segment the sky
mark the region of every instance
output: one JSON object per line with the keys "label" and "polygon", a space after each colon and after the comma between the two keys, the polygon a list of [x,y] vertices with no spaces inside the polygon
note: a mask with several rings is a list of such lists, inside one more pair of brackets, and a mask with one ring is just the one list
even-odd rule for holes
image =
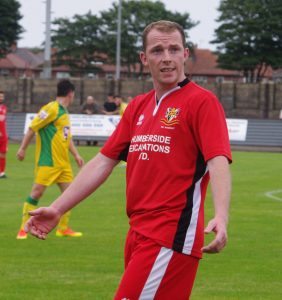
{"label": "sky", "polygon": [[[218,16],[218,9],[221,0],[160,0],[165,4],[166,8],[174,12],[178,12],[182,13],[187,12],[190,14],[190,19],[201,22],[199,24],[189,31],[189,36],[192,42],[198,45],[198,48],[207,48],[215,51],[215,46],[209,43],[214,37],[214,29],[218,26],[215,20]],[[20,12],[23,17],[20,22],[25,31],[18,42],[19,47],[40,47],[44,41],[45,23],[45,16],[46,0],[17,0],[21,5]],[[113,0],[51,0],[52,19],[64,17],[72,18],[76,14],[82,15],[87,13],[89,10],[94,14],[98,15],[100,11],[109,9],[115,1]]]}

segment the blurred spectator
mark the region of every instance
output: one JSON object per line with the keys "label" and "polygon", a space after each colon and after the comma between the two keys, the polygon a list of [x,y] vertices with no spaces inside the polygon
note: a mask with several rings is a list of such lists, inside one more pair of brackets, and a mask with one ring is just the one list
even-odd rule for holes
{"label": "blurred spectator", "polygon": [[[90,96],[87,96],[86,101],[87,102],[83,105],[82,112],[84,114],[92,115],[93,114],[101,114],[102,112],[99,106],[96,102],[94,97]],[[88,146],[90,146],[92,142],[94,147],[95,146],[98,144],[98,141],[94,140],[95,141],[90,140],[86,140]]]}
{"label": "blurred spectator", "polygon": [[117,95],[114,97],[115,101],[115,102],[117,106],[117,115],[118,113],[121,117],[122,116],[128,104],[129,103],[126,103],[124,102],[122,97],[118,95]]}
{"label": "blurred spectator", "polygon": [[87,96],[86,101],[87,102],[83,105],[82,112],[84,114],[89,114],[87,115],[96,114],[101,114],[101,110],[99,106],[96,102],[94,97],[90,96]]}
{"label": "blurred spectator", "polygon": [[116,95],[112,98],[114,99],[115,106],[116,104],[116,109],[112,111],[105,112],[106,115],[118,115],[122,116],[124,112],[126,107],[127,107],[127,103],[123,102],[123,100],[121,96],[120,95]]}
{"label": "blurred spectator", "polygon": [[104,104],[104,108],[103,113],[106,114],[110,114],[110,115],[114,114],[113,111],[114,113],[117,109],[117,106],[115,102],[114,96],[111,94],[109,94],[107,98],[107,100]]}

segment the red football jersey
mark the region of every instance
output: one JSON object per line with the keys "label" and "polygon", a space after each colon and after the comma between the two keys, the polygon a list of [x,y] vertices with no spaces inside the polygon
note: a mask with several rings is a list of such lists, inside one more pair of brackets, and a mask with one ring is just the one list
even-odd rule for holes
{"label": "red football jersey", "polygon": [[0,104],[0,139],[7,139],[6,120],[7,108],[4,104]]}
{"label": "red football jersey", "polygon": [[127,160],[127,191],[127,212],[132,229],[164,246],[179,252],[198,257],[202,256],[201,250],[204,240],[204,200],[209,177],[207,167],[207,160],[220,155],[226,156],[231,162],[231,154],[225,117],[223,109],[217,98],[212,93],[187,80],[175,88],[166,93],[157,103],[155,91],[136,97],[128,106],[118,126],[100,152],[111,159],[122,159]]}

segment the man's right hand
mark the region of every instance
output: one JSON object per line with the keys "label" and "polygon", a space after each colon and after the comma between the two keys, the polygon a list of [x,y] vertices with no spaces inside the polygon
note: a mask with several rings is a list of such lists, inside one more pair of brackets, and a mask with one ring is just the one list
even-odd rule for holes
{"label": "man's right hand", "polygon": [[58,223],[60,219],[61,215],[58,210],[53,207],[42,207],[35,210],[29,212],[30,218],[25,225],[24,230],[29,233],[40,239],[46,240],[47,235]]}

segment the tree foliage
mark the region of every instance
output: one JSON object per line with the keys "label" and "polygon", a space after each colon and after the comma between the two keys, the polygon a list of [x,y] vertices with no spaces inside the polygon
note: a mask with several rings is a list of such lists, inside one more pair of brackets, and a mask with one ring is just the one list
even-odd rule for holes
{"label": "tree foliage", "polygon": [[260,81],[265,72],[270,65],[274,69],[282,67],[282,0],[226,0],[222,0],[219,9],[220,15],[217,21],[221,23],[215,32],[216,38],[212,42],[218,45],[217,49],[219,53],[219,57],[218,62],[220,67],[230,69],[243,71],[246,78],[249,82]]}
{"label": "tree foliage", "polygon": [[64,63],[69,65],[73,71],[79,71],[92,72],[95,68],[95,60],[100,60],[99,54],[102,50],[101,43],[102,38],[100,34],[100,28],[101,22],[99,18],[90,12],[82,16],[76,15],[70,20],[67,18],[62,18],[56,19],[53,23],[57,29],[52,30],[52,46],[58,49],[57,58],[57,63],[60,64]]}
{"label": "tree foliage", "polygon": [[[101,12],[100,16],[93,15],[91,12],[83,16],[75,15],[72,20],[66,19],[56,19],[53,23],[56,27],[52,34],[53,46],[58,49],[59,58],[68,63],[73,69],[83,69],[87,71],[94,70],[94,61],[102,61],[106,57],[100,54],[106,54],[108,62],[114,63],[116,54],[117,23],[118,7],[118,2],[112,4],[111,8]],[[137,63],[139,63],[138,55],[141,48],[142,33],[146,25],[153,21],[164,19],[175,21],[182,25],[188,37],[187,31],[198,23],[191,21],[188,13],[173,13],[165,8],[164,4],[160,1],[154,1],[142,0],[138,1],[130,0],[126,1],[122,0],[122,7],[121,42],[121,64],[127,66],[129,73],[136,68]],[[142,72],[142,66],[139,71]]]}
{"label": "tree foliage", "polygon": [[19,21],[22,17],[19,12],[20,4],[15,0],[0,0],[0,57],[4,56],[9,52],[12,45],[15,42],[20,38],[20,34],[23,32],[23,28],[19,25]]}
{"label": "tree foliage", "polygon": [[[160,1],[154,1],[143,0],[139,1],[122,1],[121,48],[121,60],[122,64],[127,66],[129,75],[135,68],[139,62],[140,68],[140,75],[142,72],[142,65],[139,59],[139,52],[142,47],[142,33],[146,25],[154,21],[161,20],[168,20],[177,22],[183,27],[186,32],[187,38],[188,36],[187,31],[197,24],[197,23],[190,20],[188,12],[181,14],[177,12],[174,13],[166,9],[164,4]],[[118,4],[114,3],[112,7],[107,11],[103,11],[101,14],[103,36],[105,36],[104,42],[105,46],[108,50],[107,53],[113,62],[115,60],[116,46],[116,34],[117,24]]]}

